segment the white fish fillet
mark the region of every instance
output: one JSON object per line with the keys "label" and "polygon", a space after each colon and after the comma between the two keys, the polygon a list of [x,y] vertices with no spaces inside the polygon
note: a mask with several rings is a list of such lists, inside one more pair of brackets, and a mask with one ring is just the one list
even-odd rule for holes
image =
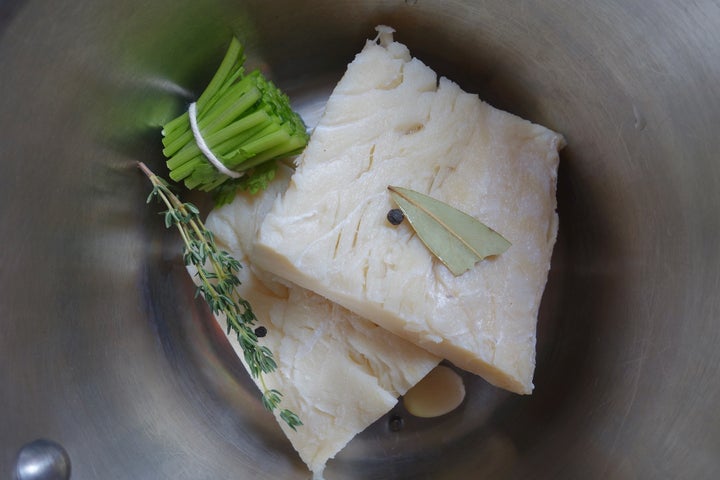
{"label": "white fish fillet", "polygon": [[[369,41],[350,65],[328,101],[326,110],[300,159],[288,190],[275,204],[262,225],[255,249],[255,261],[267,270],[323,295],[460,367],[480,375],[493,384],[524,395],[533,390],[537,313],[546,281],[558,225],[555,200],[558,151],[565,142],[559,134],[488,105],[446,78],[437,79],[435,72],[414,57],[383,26],[379,40]],[[386,186],[403,186],[432,196],[474,216],[506,237],[513,244],[504,254],[481,262],[458,278],[432,256],[406,223],[392,227],[384,217],[394,207]]]}
{"label": "white fish fillet", "polygon": [[[321,477],[325,464],[355,436],[391,409],[397,403],[397,398],[424,377],[440,361],[437,357],[353,314],[341,307],[307,290],[279,280],[259,270],[250,262],[256,230],[275,197],[284,189],[290,178],[290,170],[284,167],[266,192],[254,196],[238,195],[233,203],[212,211],[205,224],[215,235],[219,247],[229,252],[243,264],[239,277],[242,283],[238,290],[251,304],[260,324],[267,328],[268,334],[259,341],[272,350],[278,365],[277,371],[265,377],[268,388],[276,388],[284,395],[281,406],[296,412],[305,424],[293,432],[279,417],[278,422],[300,456],[317,478]],[[239,357],[243,359],[242,350],[231,333],[230,340]],[[217,319],[225,329],[225,319]]]}

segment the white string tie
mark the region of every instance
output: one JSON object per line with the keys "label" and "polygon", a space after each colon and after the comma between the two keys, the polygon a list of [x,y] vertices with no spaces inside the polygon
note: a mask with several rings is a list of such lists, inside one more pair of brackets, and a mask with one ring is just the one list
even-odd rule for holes
{"label": "white string tie", "polygon": [[242,176],[242,173],[231,170],[226,167],[213,153],[205,141],[198,127],[196,116],[196,103],[194,102],[189,105],[188,112],[191,129],[196,143],[201,152],[220,173],[232,178],[238,178]]}

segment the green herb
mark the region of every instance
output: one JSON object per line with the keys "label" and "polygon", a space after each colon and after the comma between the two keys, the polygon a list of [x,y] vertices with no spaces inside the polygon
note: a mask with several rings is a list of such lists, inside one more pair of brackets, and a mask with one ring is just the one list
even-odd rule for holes
{"label": "green herb", "polygon": [[447,204],[415,191],[400,187],[388,186],[392,197],[406,216],[420,239],[427,247],[454,275],[458,276],[473,267],[475,263],[489,256],[501,254],[508,249],[511,244],[502,236],[473,217]]}
{"label": "green herb", "polygon": [[[234,331],[244,354],[244,358],[253,377],[258,378],[262,386],[262,404],[271,412],[279,407],[282,395],[278,390],[266,388],[263,374],[274,372],[277,366],[271,351],[267,347],[258,345],[258,337],[253,327],[257,319],[248,301],[242,298],[235,288],[241,284],[236,274],[241,267],[240,263],[225,251],[218,250],[212,232],[207,229],[199,217],[199,211],[193,204],[181,202],[179,198],[171,192],[166,182],[151,172],[145,164],[139,162],[138,167],[147,175],[153,186],[152,191],[147,200],[148,204],[154,197],[168,208],[163,212],[166,228],[176,226],[184,242],[184,252],[183,257],[185,264],[195,266],[199,282],[195,295],[202,295],[214,315],[223,314],[227,322],[227,335]],[[280,411],[280,417],[294,430],[302,424],[298,416],[287,408]]]}
{"label": "green herb", "polygon": [[216,73],[196,103],[196,115],[198,130],[210,150],[229,170],[243,174],[238,178],[233,178],[221,172],[209,162],[196,143],[187,111],[163,127],[163,153],[166,157],[171,179],[175,181],[184,181],[185,187],[214,193],[217,204],[228,203],[239,188],[255,192],[266,187],[276,171],[276,159],[299,153],[306,145],[309,137],[302,119],[291,109],[288,97],[258,71],[245,75],[243,66],[245,59],[242,46],[237,39],[233,38],[222,62]]}

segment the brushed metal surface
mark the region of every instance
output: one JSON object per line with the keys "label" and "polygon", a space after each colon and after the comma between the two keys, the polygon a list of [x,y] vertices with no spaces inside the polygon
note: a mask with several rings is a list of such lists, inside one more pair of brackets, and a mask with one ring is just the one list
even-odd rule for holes
{"label": "brushed metal surface", "polygon": [[0,444],[0,477],[11,479],[20,447],[41,437],[59,443],[71,458],[73,479],[306,479],[309,475],[259,401],[256,392],[203,305],[192,300],[192,288],[179,261],[179,241],[144,202],[149,188],[133,165],[139,159],[163,173],[157,126],[176,112],[206,84],[233,29],[244,38],[252,65],[261,65],[291,96],[305,116],[314,119],[334,82],[377,23],[389,23],[417,57],[495,105],[565,133],[570,146],[562,153],[559,186],[560,235],[540,316],[536,392],[530,398],[505,394],[467,375],[468,401],[456,413],[430,421],[405,417],[401,431],[390,428],[388,415],[358,437],[327,468],[328,479],[581,478],[718,478],[720,474],[720,349],[720,247],[720,28],[720,4],[716,1],[429,1],[386,1],[76,0],[6,0],[0,3]]}

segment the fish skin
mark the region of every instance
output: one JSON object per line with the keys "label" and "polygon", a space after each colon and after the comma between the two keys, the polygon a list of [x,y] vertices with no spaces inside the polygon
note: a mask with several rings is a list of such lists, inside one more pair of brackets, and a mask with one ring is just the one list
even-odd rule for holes
{"label": "fish skin", "polygon": [[[297,169],[286,192],[278,198],[260,228],[253,257],[258,265],[341,305],[466,370],[478,374],[496,386],[524,395],[533,392],[537,314],[546,282],[558,227],[555,196],[559,151],[566,143],[560,134],[493,107],[441,76],[409,54],[407,47],[386,37],[379,42],[370,40],[350,64],[334,91],[304,153],[297,159]],[[394,207],[386,186],[401,186],[429,195],[470,214],[508,239],[512,245],[504,254],[483,261],[457,278],[430,254],[406,222],[392,227],[384,217]]]}
{"label": "fish skin", "polygon": [[[316,294],[261,270],[251,262],[255,234],[272,201],[288,185],[291,169],[282,167],[266,192],[254,195],[238,194],[233,202],[211,211],[205,225],[214,232],[217,245],[238,259],[243,266],[238,275],[242,283],[238,289],[240,295],[249,301],[261,325],[266,326],[268,333],[258,341],[271,349],[278,365],[277,371],[265,376],[267,388],[276,388],[283,394],[281,408],[288,408],[297,414],[304,424],[293,431],[276,415],[278,423],[315,478],[321,478],[326,462],[333,457],[354,437],[394,407],[398,398],[419,381],[439,363],[439,358]],[[245,366],[242,350],[234,335],[229,335],[230,343]],[[225,328],[225,318],[217,317],[220,327]],[[260,381],[253,379],[261,390]]]}

